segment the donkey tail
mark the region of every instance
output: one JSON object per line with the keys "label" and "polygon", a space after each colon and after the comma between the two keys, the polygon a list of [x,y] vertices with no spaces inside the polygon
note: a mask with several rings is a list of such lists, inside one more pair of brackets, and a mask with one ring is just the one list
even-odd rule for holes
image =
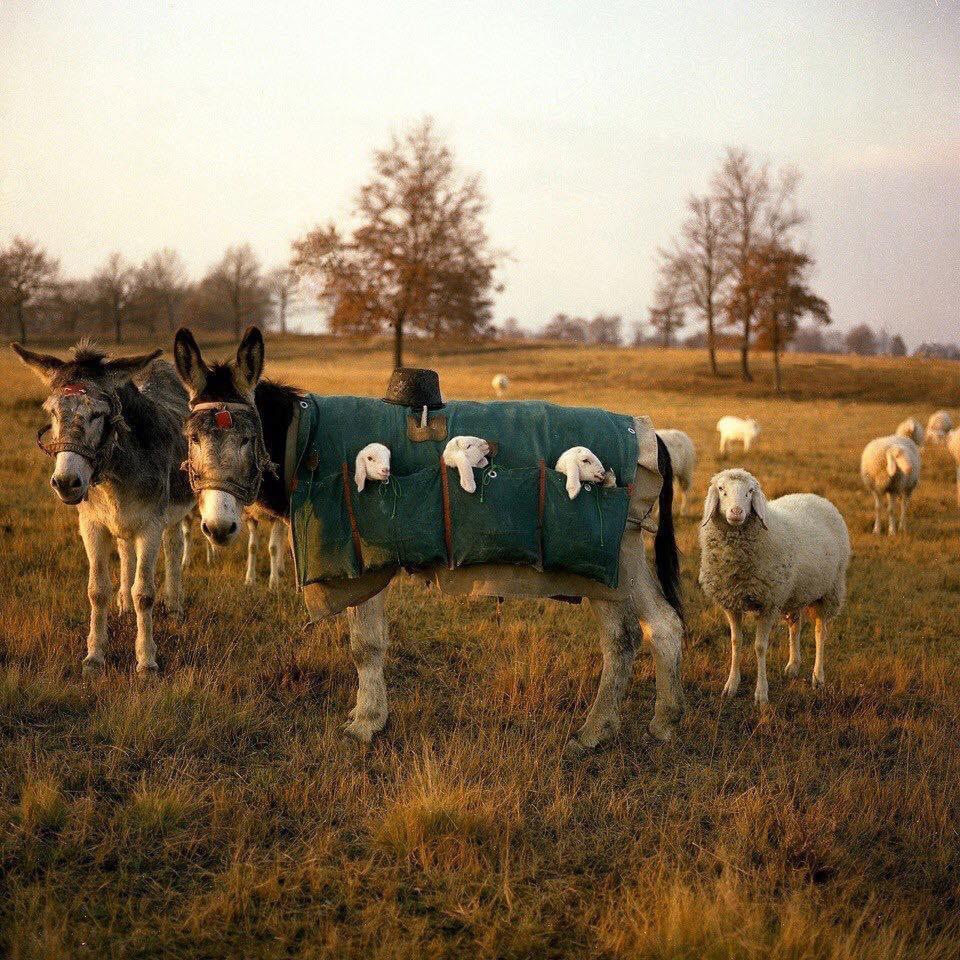
{"label": "donkey tail", "polygon": [[657,435],[658,466],[663,482],[659,497],[659,521],[654,543],[655,571],[666,600],[683,621],[683,609],[681,593],[679,552],[676,540],[672,510],[673,502],[673,469],[670,455],[662,439]]}

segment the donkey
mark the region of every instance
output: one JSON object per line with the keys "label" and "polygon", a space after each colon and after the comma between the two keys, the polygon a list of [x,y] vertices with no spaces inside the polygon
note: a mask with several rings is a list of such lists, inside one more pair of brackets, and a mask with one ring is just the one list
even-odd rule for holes
{"label": "donkey", "polygon": [[[198,501],[204,534],[217,545],[229,542],[238,532],[244,506],[254,503],[274,518],[288,516],[289,499],[283,471],[288,433],[300,396],[295,389],[261,379],[266,348],[260,331],[252,327],[244,336],[233,362],[207,365],[190,330],[180,329],[175,336],[175,365],[190,395],[192,414],[187,425],[189,470]],[[620,704],[628,686],[642,630],[650,637],[655,663],[657,696],[650,734],[668,741],[682,712],[683,698],[679,677],[683,628],[680,613],[678,554],[672,527],[672,474],[667,450],[658,440],[658,455],[663,483],[660,495],[660,522],[655,544],[656,579],[648,566],[640,528],[626,530],[621,549],[621,582],[627,584],[621,600],[591,600],[603,628],[603,666],[598,693],[581,730],[567,743],[566,754],[575,758],[616,734],[620,728]],[[351,653],[358,673],[358,692],[344,732],[366,744],[385,726],[389,712],[382,664],[388,641],[383,582],[371,598],[348,609]]]}
{"label": "donkey", "polygon": [[[168,613],[182,616],[183,598],[181,575],[185,544],[184,535],[195,499],[181,465],[187,453],[182,429],[188,413],[187,396],[169,364],[158,360],[161,350],[134,357],[111,359],[85,342],[74,348],[72,360],[64,360],[13,344],[14,351],[52,390],[44,405],[52,421],[38,433],[38,445],[55,460],[50,485],[63,503],[77,507],[79,527],[89,564],[88,593],[91,611],[84,672],[92,672],[104,666],[111,581],[109,567],[111,538],[116,541],[120,562],[119,611],[136,613],[136,657],[138,674],[157,670],[153,625],[156,563],[162,540],[165,558],[165,594]],[[132,382],[140,374],[141,387]],[[43,439],[51,431],[52,441]]]}

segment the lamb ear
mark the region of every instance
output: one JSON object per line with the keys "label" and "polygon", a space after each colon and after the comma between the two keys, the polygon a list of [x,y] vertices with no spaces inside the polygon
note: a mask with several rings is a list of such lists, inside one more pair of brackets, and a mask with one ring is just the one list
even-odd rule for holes
{"label": "lamb ear", "polygon": [[25,365],[31,368],[39,378],[49,385],[59,371],[64,365],[64,361],[54,356],[35,352],[30,350],[18,343],[12,343],[11,347]]}
{"label": "lamb ear", "polygon": [[357,456],[355,463],[355,481],[358,491],[361,492],[364,490],[367,476],[365,467],[363,461],[363,454],[362,450]]}
{"label": "lamb ear", "polygon": [[571,500],[575,498],[579,493],[581,489],[581,482],[579,474],[579,470],[574,464],[567,474],[566,487],[568,495]]}
{"label": "lamb ear", "polygon": [[705,500],[704,509],[701,526],[706,526],[717,510],[719,505],[719,495],[717,487],[715,483],[711,483],[709,487]]}
{"label": "lamb ear", "polygon": [[764,529],[768,529],[767,520],[767,500],[762,490],[758,487],[753,491],[752,498],[752,503],[753,509]]}

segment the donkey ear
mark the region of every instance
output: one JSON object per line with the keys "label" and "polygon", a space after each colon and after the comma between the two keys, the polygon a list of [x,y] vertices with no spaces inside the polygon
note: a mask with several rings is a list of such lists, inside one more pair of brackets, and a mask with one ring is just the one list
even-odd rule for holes
{"label": "donkey ear", "polygon": [[203,359],[198,345],[191,331],[182,326],[175,335],[174,348],[175,365],[180,378],[192,397],[196,397],[206,386],[209,369]]}
{"label": "donkey ear", "polygon": [[363,452],[361,451],[357,456],[355,466],[355,482],[359,493],[364,490],[367,475],[363,459]]}
{"label": "donkey ear", "polygon": [[262,333],[259,328],[251,326],[247,330],[238,348],[235,367],[237,388],[243,392],[252,393],[263,372],[265,353],[265,347]]}
{"label": "donkey ear", "polygon": [[758,487],[752,492],[752,503],[753,509],[763,527],[767,530],[767,501],[763,491]]}
{"label": "donkey ear", "polygon": [[711,482],[705,499],[703,517],[702,516],[701,526],[706,526],[712,518],[716,511],[719,505],[719,494],[716,483]]}
{"label": "donkey ear", "polygon": [[123,385],[136,375],[143,371],[162,354],[162,350],[158,349],[148,354],[130,357],[118,358],[104,362],[102,367],[104,379],[109,386],[115,389]]}
{"label": "donkey ear", "polygon": [[51,355],[37,353],[30,350],[18,343],[12,343],[11,347],[25,365],[31,368],[37,376],[49,385],[59,371],[64,366],[65,361]]}

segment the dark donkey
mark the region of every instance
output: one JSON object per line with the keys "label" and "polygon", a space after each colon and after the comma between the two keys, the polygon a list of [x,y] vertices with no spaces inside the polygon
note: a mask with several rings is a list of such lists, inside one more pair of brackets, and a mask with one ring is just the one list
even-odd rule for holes
{"label": "dark donkey", "polygon": [[[191,332],[182,328],[175,337],[175,365],[190,394],[192,412],[187,427],[191,481],[198,496],[204,534],[216,544],[226,543],[239,532],[243,507],[254,502],[276,518],[288,516],[289,502],[283,471],[288,431],[300,398],[296,390],[261,379],[265,349],[261,333],[255,327],[246,332],[233,363],[206,364]],[[603,626],[603,668],[597,695],[582,729],[567,744],[568,755],[578,755],[614,735],[620,729],[620,704],[629,682],[642,630],[649,636],[654,656],[657,693],[655,712],[649,731],[659,739],[669,739],[683,704],[679,678],[682,626],[679,611],[678,556],[672,528],[672,477],[667,449],[658,441],[662,488],[660,494],[660,523],[655,545],[656,578],[648,566],[641,530],[636,526],[624,532],[620,560],[621,582],[626,584],[617,600],[590,600]],[[384,611],[384,588],[348,611],[351,649],[359,680],[356,702],[344,731],[366,743],[385,726],[388,710],[382,663],[389,636]],[[509,568],[491,565],[487,567],[505,574]],[[565,592],[554,587],[544,597]]]}
{"label": "dark donkey", "polygon": [[[156,561],[162,540],[165,556],[165,591],[168,612],[179,616],[183,603],[181,572],[189,514],[194,504],[193,494],[180,466],[187,452],[182,428],[187,415],[187,396],[169,364],[156,359],[162,351],[134,357],[110,359],[85,343],[77,346],[70,361],[36,353],[14,343],[13,350],[52,390],[44,405],[52,423],[38,434],[38,444],[55,462],[50,484],[62,502],[78,508],[79,528],[89,562],[88,592],[91,614],[84,671],[100,668],[105,661],[106,621],[111,589],[109,566],[112,539],[116,541],[120,559],[120,586],[116,601],[121,612],[136,610],[136,656],[138,673],[157,669],[153,624]],[[131,382],[140,374],[141,387]]]}

